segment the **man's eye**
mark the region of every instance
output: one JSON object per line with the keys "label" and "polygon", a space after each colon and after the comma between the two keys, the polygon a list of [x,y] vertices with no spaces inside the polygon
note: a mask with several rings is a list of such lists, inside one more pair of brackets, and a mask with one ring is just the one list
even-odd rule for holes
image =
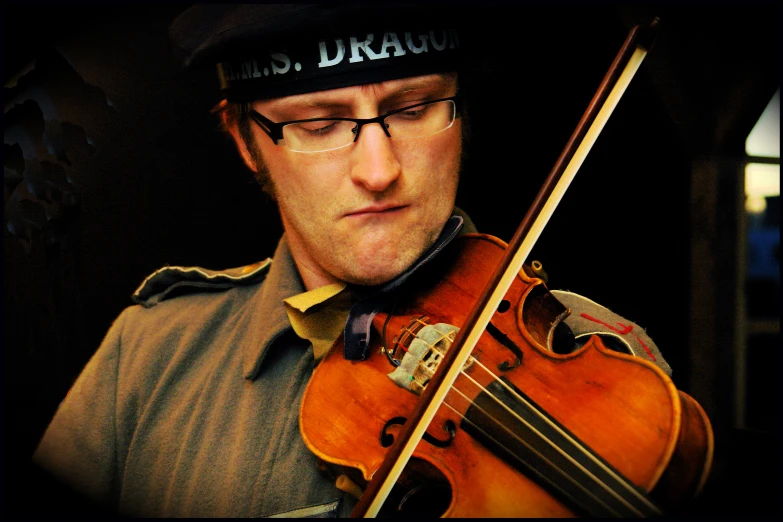
{"label": "man's eye", "polygon": [[326,134],[335,130],[340,122],[338,121],[317,121],[313,122],[309,122],[298,125],[308,133],[314,135],[322,135]]}
{"label": "man's eye", "polygon": [[400,117],[406,119],[413,120],[422,118],[429,108],[428,105],[421,106],[408,109],[396,114]]}

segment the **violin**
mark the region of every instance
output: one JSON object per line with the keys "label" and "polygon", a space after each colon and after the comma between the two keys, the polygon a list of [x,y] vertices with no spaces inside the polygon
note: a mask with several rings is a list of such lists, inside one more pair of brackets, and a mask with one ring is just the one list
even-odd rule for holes
{"label": "violin", "polygon": [[315,371],[304,394],[299,417],[302,436],[309,449],[337,475],[338,486],[360,498],[351,516],[374,516],[380,513],[459,517],[658,516],[676,508],[700,492],[710,471],[714,442],[709,420],[697,401],[678,389],[662,370],[648,361],[608,349],[596,335],[574,352],[560,349],[561,337],[568,341],[563,319],[571,312],[547,290],[540,265],[523,263],[561,196],[653,41],[658,22],[632,29],[580,123],[509,245],[488,235],[472,234],[456,238],[433,261],[413,274],[388,310],[375,315],[369,355],[363,362],[344,360],[341,336]]}

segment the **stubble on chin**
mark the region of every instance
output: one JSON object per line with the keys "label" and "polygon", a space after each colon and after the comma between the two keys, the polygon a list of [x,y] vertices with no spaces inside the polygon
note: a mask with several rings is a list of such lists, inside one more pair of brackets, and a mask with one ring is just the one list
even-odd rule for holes
{"label": "stubble on chin", "polygon": [[[399,276],[421,257],[437,240],[442,229],[452,212],[455,198],[452,196],[446,217],[440,220],[439,224],[428,229],[421,235],[409,233],[411,229],[403,229],[403,238],[398,238],[387,254],[382,253],[383,249],[370,249],[371,254],[359,255],[338,254],[352,251],[350,243],[341,249],[339,240],[316,246],[311,244],[308,249],[314,253],[321,249],[325,249],[323,253],[329,260],[329,266],[316,260],[321,269],[325,270],[335,277],[348,283],[366,286],[373,286],[385,283]],[[257,168],[254,176],[265,194],[282,210],[276,194],[276,188],[269,169],[264,161],[258,144],[252,139],[249,149]],[[466,119],[461,127],[460,152],[455,165],[457,180],[461,175],[470,134]],[[317,236],[323,231],[311,230]],[[367,255],[375,255],[369,263]]]}
{"label": "stubble on chin", "polygon": [[403,237],[389,240],[394,244],[387,244],[386,247],[368,248],[363,255],[358,255],[353,258],[345,280],[350,283],[371,286],[387,283],[400,275],[416,262],[436,241],[439,236],[443,224],[439,227],[433,227],[422,231],[418,234],[411,235],[408,229],[402,228]]}

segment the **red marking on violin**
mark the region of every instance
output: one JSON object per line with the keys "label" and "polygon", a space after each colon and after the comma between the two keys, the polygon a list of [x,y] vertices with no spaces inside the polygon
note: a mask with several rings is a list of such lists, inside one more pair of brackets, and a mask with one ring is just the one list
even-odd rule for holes
{"label": "red marking on violin", "polygon": [[653,353],[650,350],[642,340],[635,334],[634,335],[634,336],[642,346],[645,350],[652,360],[656,361],[657,360]]}
{"label": "red marking on violin", "polygon": [[622,331],[604,322],[585,313],[581,313],[580,316],[597,323],[601,324],[614,331],[622,335],[630,333],[633,329],[633,325],[624,325],[620,322],[616,323],[622,328]]}
{"label": "red marking on violin", "polygon": [[[631,333],[633,329],[633,325],[624,325],[619,322],[617,324],[624,329],[620,330],[604,322],[585,313],[581,313],[580,316],[594,322],[601,324],[614,331],[622,335],[629,333]],[[651,351],[641,339],[640,340],[639,335],[633,334],[636,339],[641,345],[652,360],[657,361],[657,359]]]}

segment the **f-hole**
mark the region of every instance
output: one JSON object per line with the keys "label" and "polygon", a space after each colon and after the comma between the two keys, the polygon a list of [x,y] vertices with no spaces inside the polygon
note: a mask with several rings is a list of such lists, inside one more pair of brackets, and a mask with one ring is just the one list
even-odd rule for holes
{"label": "f-hole", "polygon": [[[439,439],[427,432],[423,434],[422,438],[429,443],[436,447],[443,448],[450,446],[456,435],[456,426],[453,421],[448,420],[444,423],[443,430],[447,433],[447,438],[443,439]],[[386,448],[391,446],[394,441],[394,435],[388,432],[388,429],[397,425],[401,426],[407,421],[406,417],[395,417],[386,422],[380,434],[380,443],[382,447]]]}

